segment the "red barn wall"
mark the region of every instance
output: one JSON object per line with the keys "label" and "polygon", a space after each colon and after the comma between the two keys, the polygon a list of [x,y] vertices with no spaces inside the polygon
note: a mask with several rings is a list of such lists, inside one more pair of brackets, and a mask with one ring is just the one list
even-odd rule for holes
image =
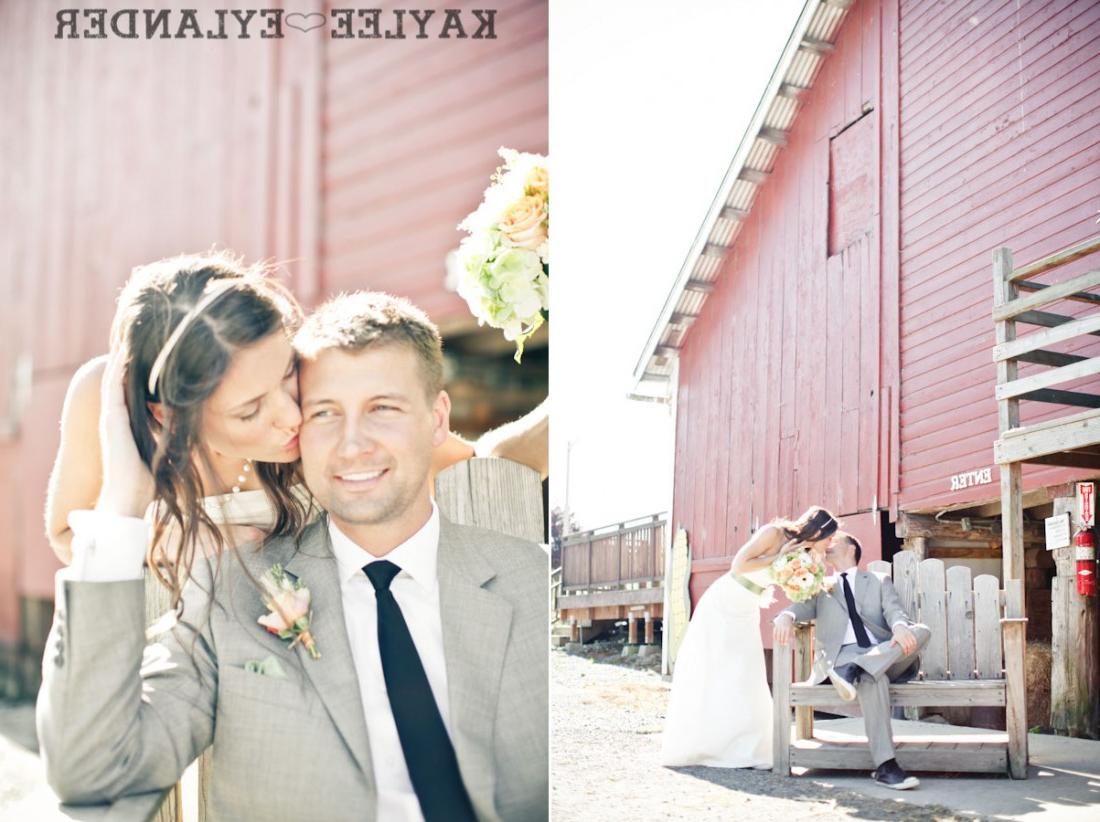
{"label": "red barn wall", "polygon": [[[840,514],[853,515],[870,560],[881,555],[880,539],[867,514],[884,498],[888,475],[880,414],[881,386],[889,383],[880,354],[881,340],[878,136],[879,132],[880,16],[877,2],[857,3],[840,30],[836,49],[824,64],[768,181],[763,185],[719,278],[680,354],[673,522],[687,529],[693,554],[692,598],[695,602],[757,525],[777,516],[796,516],[810,504],[822,504]],[[865,174],[854,188],[865,225],[855,232],[847,221],[834,237],[851,243],[829,257],[830,140],[846,128],[871,130]]]}
{"label": "red barn wall", "polygon": [[[459,296],[442,288],[445,254],[456,247],[461,236],[453,227],[478,203],[494,169],[501,163],[496,150],[502,146],[539,153],[548,150],[548,15],[545,0],[512,0],[487,5],[498,10],[495,25],[497,39],[389,41],[381,44],[352,40],[327,40],[324,57],[322,246],[326,287],[335,290],[369,287],[408,295],[442,324],[471,326],[468,308]],[[469,10],[488,7],[483,2],[448,3],[445,7]]]}
{"label": "red barn wall", "polygon": [[[997,421],[994,393],[991,250],[1007,244],[1022,264],[1095,235],[1100,192],[1100,5],[1083,0],[1049,3],[926,3],[909,0],[864,1],[854,5],[779,158],[724,266],[718,286],[688,336],[680,356],[674,521],[688,529],[693,548],[692,598],[696,601],[757,523],[819,502],[849,516],[877,508],[932,509],[998,498],[997,469],[990,484],[951,492],[951,475],[991,466]],[[871,190],[878,223],[837,256],[828,249],[851,235],[850,211],[829,210],[830,163],[851,177],[846,159],[830,158],[830,139],[868,124],[855,121],[868,103],[876,138],[864,159],[866,177],[853,187],[862,198]],[[1024,469],[1027,489],[1054,484],[1084,475],[1064,469]],[[1024,422],[1064,413],[1066,409],[1025,406]],[[1085,259],[1060,270],[1053,282],[1095,267],[1096,259]],[[857,529],[876,540],[873,518],[862,515]],[[1094,343],[1067,349],[1096,354]]]}
{"label": "red barn wall", "polygon": [[[500,0],[494,40],[332,40],[326,33],[285,31],[285,39],[214,40],[54,40],[56,3],[0,3],[0,103],[6,115],[0,141],[5,161],[0,167],[0,294],[0,595],[0,642],[17,638],[19,596],[52,598],[56,561],[45,540],[42,513],[65,387],[78,364],[104,351],[118,289],[136,264],[213,245],[232,248],[250,260],[267,257],[282,262],[288,284],[307,305],[336,290],[377,286],[413,298],[447,328],[474,327],[464,304],[444,287],[444,254],[461,239],[454,225],[479,202],[502,145],[539,152],[547,150],[547,13],[545,1]],[[8,407],[18,359],[28,355],[33,365],[29,404],[13,429]],[[203,13],[244,4],[204,1],[188,4]],[[476,2],[448,4],[469,14]]]}
{"label": "red barn wall", "polygon": [[[1098,234],[1096,218],[1100,203],[1100,5],[1088,0],[1010,4],[998,2],[942,3],[902,0],[900,7],[900,271],[900,507],[914,511],[999,497],[998,471],[994,466],[989,484],[951,492],[951,475],[992,466],[992,445],[998,434],[994,388],[991,250],[1000,245],[1011,247],[1017,264],[1029,262]],[[1059,483],[1079,475],[1066,469],[1025,468],[1025,489]],[[1066,409],[1024,402],[1023,422],[1066,413]],[[1065,266],[1052,282],[1096,267],[1096,257]]]}

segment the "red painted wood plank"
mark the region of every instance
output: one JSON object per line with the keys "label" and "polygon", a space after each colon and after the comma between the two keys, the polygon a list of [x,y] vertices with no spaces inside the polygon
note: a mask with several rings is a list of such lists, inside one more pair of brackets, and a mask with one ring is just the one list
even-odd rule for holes
{"label": "red painted wood plank", "polygon": [[968,28],[968,20],[988,6],[988,0],[966,0],[947,3],[928,3],[922,0],[900,2],[900,17],[905,35],[902,44],[901,54],[909,64],[917,59],[931,59],[934,55],[926,53],[930,44],[940,43]]}
{"label": "red painted wood plank", "polygon": [[905,317],[930,308],[938,308],[942,303],[935,298],[935,273],[954,269],[955,283],[961,279],[965,288],[977,288],[978,279],[960,276],[985,268],[991,258],[987,256],[984,265],[982,260],[983,252],[990,254],[993,248],[1006,245],[1022,260],[1037,259],[1073,244],[1095,232],[1095,209],[1089,198],[1089,188],[1096,183],[1090,173],[1070,195],[1049,203],[1033,203],[1025,207],[1031,209],[1014,222],[998,219],[997,224],[987,224],[975,230],[974,235],[935,259],[928,259],[918,266],[903,259],[904,270],[902,298],[906,306]]}
{"label": "red painted wood plank", "polygon": [[903,149],[903,196],[927,197],[945,182],[944,175],[957,175],[974,165],[990,164],[1027,146],[1031,141],[1072,123],[1092,110],[1090,102],[1095,100],[1097,68],[1094,61],[1078,72],[1067,66],[1067,73],[1055,81],[1028,92],[1039,96],[1022,101],[1009,97],[1001,101],[1001,111],[991,111],[982,116],[963,111],[967,125],[940,139],[930,138],[921,143],[907,143]]}
{"label": "red painted wood plank", "polygon": [[940,209],[925,207],[915,211],[913,224],[906,227],[909,254],[917,253],[919,243],[927,237],[938,236],[946,238],[952,230],[959,234],[960,225],[969,226],[992,215],[991,204],[1017,193],[1020,200],[1028,196],[1024,189],[1034,187],[1035,194],[1041,192],[1052,181],[1076,176],[1096,162],[1100,140],[1085,124],[1081,126],[1075,123],[1047,142],[1037,141],[1009,159],[998,168],[988,167],[975,169],[976,176],[969,178],[973,184],[963,195],[949,198]]}
{"label": "red painted wood plank", "polygon": [[878,284],[883,277],[879,235],[877,228],[864,247],[861,269],[859,312],[860,322],[860,370],[861,376],[857,401],[859,411],[858,456],[856,499],[856,509],[870,508],[877,502],[881,505],[888,504],[885,496],[877,497],[878,473],[880,467],[878,402],[880,350],[882,343],[882,318],[880,310]]}
{"label": "red painted wood plank", "polygon": [[[1019,13],[1005,4],[973,26],[968,19],[962,26],[967,32],[953,44],[933,44],[931,60],[925,55],[903,55],[904,74],[901,89],[902,99],[911,101],[915,128],[923,128],[936,107],[951,108],[957,100],[966,98],[968,106],[980,102],[1000,87],[992,86],[975,97],[975,90],[987,84],[989,76],[1018,69],[1022,60],[1030,61],[1035,58],[1031,52],[1037,42],[1049,41],[1049,36],[1082,12],[1080,8],[1059,7],[1055,4],[1029,4],[1028,8]],[[957,95],[947,94],[938,79],[946,76],[956,78]],[[910,34],[906,29],[906,40]]]}
{"label": "red painted wood plank", "polygon": [[[494,128],[506,127],[522,117],[528,121],[546,118],[546,67],[537,64],[522,67],[505,87],[496,89],[492,95],[477,95],[471,99],[467,78],[460,76],[447,105],[436,106],[431,119],[425,119],[421,113],[432,98],[419,96],[404,101],[402,112],[394,112],[402,121],[391,125],[372,111],[365,113],[363,121],[350,123],[342,132],[328,133],[325,140],[325,152],[333,158],[325,167],[326,181],[355,179],[375,173],[390,160],[404,160],[409,158],[432,159],[424,153],[473,140],[477,141]],[[486,72],[484,83],[491,86],[492,72]],[[544,143],[544,134],[537,134]]]}

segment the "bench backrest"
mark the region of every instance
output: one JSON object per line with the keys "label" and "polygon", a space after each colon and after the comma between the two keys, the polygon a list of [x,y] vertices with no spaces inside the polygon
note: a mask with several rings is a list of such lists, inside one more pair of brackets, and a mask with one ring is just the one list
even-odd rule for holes
{"label": "bench backrest", "polygon": [[996,576],[984,574],[973,577],[970,567],[960,565],[945,569],[943,560],[930,558],[919,561],[913,552],[904,549],[895,555],[893,564],[881,561],[870,562],[867,570],[891,576],[904,608],[911,617],[928,626],[932,635],[921,656],[921,670],[926,680],[1003,679],[1003,641],[1000,619],[1023,617],[1023,580],[1009,580],[1003,590]]}

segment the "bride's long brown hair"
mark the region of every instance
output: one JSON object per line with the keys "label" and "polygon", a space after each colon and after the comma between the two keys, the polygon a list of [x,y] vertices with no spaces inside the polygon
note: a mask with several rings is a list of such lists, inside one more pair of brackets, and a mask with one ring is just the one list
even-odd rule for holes
{"label": "bride's long brown hair", "polygon": [[772,522],[781,529],[788,540],[792,540],[800,542],[811,542],[827,538],[837,531],[839,524],[834,515],[826,509],[819,506],[811,506],[796,520],[778,519]]}
{"label": "bride's long brown hair", "polygon": [[[125,391],[131,428],[139,453],[153,474],[157,504],[147,563],[154,576],[169,589],[173,608],[178,608],[183,587],[199,549],[200,538],[205,536],[219,552],[225,547],[224,538],[204,508],[200,464],[209,469],[210,459],[202,438],[202,406],[219,385],[235,352],[282,330],[289,335],[300,325],[303,313],[291,294],[259,266],[246,266],[225,251],[166,259],[135,269],[120,298],[112,330],[112,346],[127,352]],[[273,536],[299,532],[306,520],[305,506],[290,490],[299,478],[299,464],[256,463],[256,474],[276,511]],[[164,362],[153,393],[148,387],[150,372],[167,340],[213,281],[227,281],[226,290],[190,322]],[[164,410],[162,426],[149,409],[149,403],[160,403]],[[169,550],[169,532],[179,543],[174,552]]]}

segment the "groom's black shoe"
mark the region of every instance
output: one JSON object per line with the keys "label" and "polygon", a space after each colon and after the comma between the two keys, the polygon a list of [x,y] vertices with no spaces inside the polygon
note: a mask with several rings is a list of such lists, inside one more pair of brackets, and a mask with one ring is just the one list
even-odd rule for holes
{"label": "groom's black shoe", "polygon": [[872,777],[876,783],[885,787],[897,790],[905,790],[914,788],[919,785],[919,781],[916,777],[910,776],[898,765],[895,759],[890,759],[883,763],[872,773]]}
{"label": "groom's black shoe", "polygon": [[[828,670],[828,676],[838,694],[844,701],[849,702],[854,701],[857,697],[857,691],[853,679],[839,673],[835,667],[830,666]],[[844,666],[846,671],[851,670],[850,666]]]}

